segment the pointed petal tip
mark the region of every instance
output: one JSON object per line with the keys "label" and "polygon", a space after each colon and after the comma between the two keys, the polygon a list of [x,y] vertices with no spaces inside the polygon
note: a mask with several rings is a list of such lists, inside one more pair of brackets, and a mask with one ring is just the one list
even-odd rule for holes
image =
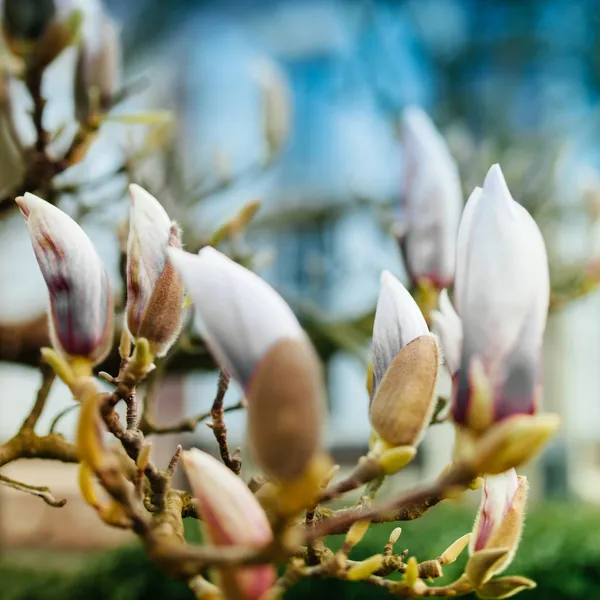
{"label": "pointed petal tip", "polygon": [[490,193],[491,195],[500,199],[508,200],[512,200],[512,196],[508,187],[502,170],[499,164],[497,163],[491,166],[486,176],[483,187],[484,191]]}
{"label": "pointed petal tip", "polygon": [[20,196],[15,198],[15,201],[18,206],[20,210],[20,211],[25,219],[26,221],[28,218],[30,213],[30,209],[24,196]]}

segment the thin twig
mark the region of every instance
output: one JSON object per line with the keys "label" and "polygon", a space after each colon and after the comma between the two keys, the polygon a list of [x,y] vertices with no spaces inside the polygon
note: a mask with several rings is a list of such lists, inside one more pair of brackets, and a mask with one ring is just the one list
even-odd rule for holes
{"label": "thin twig", "polygon": [[232,453],[230,453],[227,441],[227,428],[224,419],[224,410],[223,406],[224,398],[229,385],[230,377],[226,371],[221,370],[219,374],[217,393],[212,406],[210,413],[212,420],[208,425],[213,431],[214,435],[219,447],[220,455],[224,464],[238,476],[241,469],[240,449],[238,448]]}
{"label": "thin twig", "polygon": [[0,484],[13,489],[34,495],[40,498],[49,505],[53,507],[61,507],[65,505],[67,501],[66,499],[57,500],[52,494],[49,488],[45,486],[35,486],[16,481],[0,474]]}
{"label": "thin twig", "polygon": [[19,432],[32,431],[37,423],[46,403],[50,390],[55,379],[55,374],[53,370],[49,365],[42,363],[40,369],[42,376],[42,382],[37,394],[35,402],[29,414],[24,421]]}
{"label": "thin twig", "polygon": [[[177,433],[187,433],[194,432],[199,424],[212,416],[210,411],[191,417],[185,418],[170,425],[163,426],[157,425],[146,416],[142,415],[142,419],[139,425],[139,429],[146,435],[159,435]],[[237,403],[223,408],[223,414],[244,408],[244,403],[241,401]]]}
{"label": "thin twig", "polygon": [[57,426],[60,420],[69,413],[76,409],[80,406],[77,402],[67,407],[57,414],[51,424],[49,431],[50,434],[54,433]]}

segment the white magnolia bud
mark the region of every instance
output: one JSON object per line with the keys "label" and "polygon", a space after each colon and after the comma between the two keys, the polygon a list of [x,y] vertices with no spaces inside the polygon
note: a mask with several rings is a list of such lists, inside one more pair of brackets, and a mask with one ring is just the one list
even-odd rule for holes
{"label": "white magnolia bud", "polygon": [[402,137],[404,156],[404,183],[405,235],[403,242],[407,269],[415,281],[426,280],[433,282],[440,289],[451,284],[454,276],[456,235],[462,204],[462,193],[457,165],[451,155],[443,138],[425,112],[417,107],[408,107],[402,114]]}
{"label": "white magnolia bud", "polygon": [[[495,164],[488,173],[483,188],[474,191],[466,205],[460,225],[457,246],[457,265],[454,297],[457,312],[462,321],[463,341],[453,413],[455,421],[468,426],[469,422],[490,423],[518,413],[531,414],[535,409],[535,399],[540,377],[541,348],[549,304],[549,278],[547,254],[542,236],[534,220],[524,208],[512,199],[499,166]],[[471,410],[470,401],[473,396],[474,381],[488,388],[487,398],[489,418],[481,419]],[[481,405],[482,393],[477,393]]]}

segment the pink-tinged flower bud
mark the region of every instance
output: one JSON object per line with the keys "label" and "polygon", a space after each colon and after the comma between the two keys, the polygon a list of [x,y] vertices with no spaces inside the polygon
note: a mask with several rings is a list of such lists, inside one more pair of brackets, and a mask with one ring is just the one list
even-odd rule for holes
{"label": "pink-tinged flower bud", "polygon": [[499,166],[495,164],[488,173],[483,188],[474,190],[465,208],[459,230],[457,246],[457,266],[454,298],[457,311],[462,320],[463,336],[460,369],[456,376],[453,412],[455,422],[481,432],[494,423],[512,415],[534,413],[541,372],[541,349],[549,302],[549,278],[547,254],[542,236],[534,220],[524,208],[512,199]]}
{"label": "pink-tinged flower bud", "polygon": [[[204,523],[204,530],[210,544],[217,546],[235,546],[260,547],[268,545],[273,539],[271,528],[265,513],[255,497],[242,480],[220,462],[209,455],[196,449],[183,453],[183,464]],[[271,565],[260,565],[256,566],[222,569],[217,572],[219,585],[223,590],[226,598],[233,598],[243,600],[258,600],[266,590],[273,585],[276,575],[275,568]]]}
{"label": "pink-tinged flower bud", "polygon": [[405,233],[402,243],[407,269],[414,281],[430,281],[439,289],[446,287],[452,283],[455,269],[455,251],[456,235],[463,201],[458,169],[443,138],[425,112],[417,107],[410,107],[404,110],[402,121],[402,136],[404,159],[404,187]]}
{"label": "pink-tinged flower bud", "polygon": [[277,292],[257,275],[237,264],[213,248],[205,247],[196,256],[176,249],[168,251],[194,303],[197,326],[217,362],[243,386],[249,400],[248,407],[249,437],[256,460],[272,480],[289,483],[300,480],[312,469],[321,453],[321,433],[324,414],[325,396],[322,368],[315,351],[290,308]]}
{"label": "pink-tinged flower bud", "polygon": [[416,303],[404,286],[390,272],[384,271],[381,278],[381,289],[376,310],[373,337],[373,393],[370,411],[371,424],[378,437],[389,446],[416,446],[429,422],[435,403],[435,391],[438,369],[438,347],[436,339],[429,332],[425,320]]}
{"label": "pink-tinged flower bud", "polygon": [[109,108],[112,101],[121,86],[122,74],[122,55],[118,26],[112,19],[105,14],[101,14],[86,30],[80,47],[75,74],[75,97],[76,117],[81,122],[86,122],[90,116],[97,112],[101,112]]}
{"label": "pink-tinged flower bud", "polygon": [[485,477],[482,494],[482,500],[469,546],[470,558],[466,568],[466,573],[476,589],[486,583],[495,575],[506,569],[513,559],[521,538],[528,487],[526,477],[518,476],[514,468],[502,474]]}
{"label": "pink-tinged flower bud", "polygon": [[108,353],[113,343],[113,307],[108,278],[105,268],[92,242],[76,222],[59,209],[30,193],[16,199],[26,222],[39,266],[48,288],[50,300],[50,329],[53,345],[57,351],[70,358],[83,357],[97,365]]}
{"label": "pink-tinged flower bud", "polygon": [[152,196],[138,185],[132,184],[129,189],[131,202],[130,227],[127,250],[127,298],[126,325],[133,339],[146,338],[150,345],[150,349],[156,356],[163,356],[175,341],[181,329],[184,289],[180,278],[175,270],[167,252],[168,248],[179,248],[181,244],[177,225],[171,221],[161,204]]}
{"label": "pink-tinged flower bud", "polygon": [[463,332],[462,331],[462,323],[451,302],[448,295],[447,288],[441,291],[439,298],[439,310],[433,311],[431,316],[433,331],[439,338],[443,353],[444,362],[451,375],[455,374],[460,365]]}

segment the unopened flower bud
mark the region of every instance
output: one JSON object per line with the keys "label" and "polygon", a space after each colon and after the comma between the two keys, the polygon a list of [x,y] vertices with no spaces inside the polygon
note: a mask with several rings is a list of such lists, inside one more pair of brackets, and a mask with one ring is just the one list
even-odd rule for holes
{"label": "unopened flower bud", "polygon": [[25,59],[29,64],[41,68],[45,67],[51,62],[68,46],[75,42],[85,13],[88,9],[90,3],[82,0],[4,0],[3,13],[3,30],[5,42],[13,54]]}
{"label": "unopened flower bud", "polygon": [[416,446],[429,422],[435,403],[434,395],[438,369],[438,348],[436,339],[429,334],[426,322],[416,303],[404,286],[390,272],[384,271],[381,278],[381,289],[376,310],[373,334],[373,391],[370,413],[371,424],[376,435],[387,446],[401,446],[407,449]]}
{"label": "unopened flower bud", "polygon": [[292,310],[276,291],[258,276],[211,247],[205,247],[197,255],[170,248],[168,252],[194,304],[197,328],[220,366],[229,373],[245,388],[249,385],[251,377],[258,364],[276,343],[283,340],[306,340],[306,336]]}
{"label": "unopened flower bud", "polygon": [[181,244],[177,225],[170,220],[165,210],[154,197],[137,185],[130,185],[131,206],[130,227],[127,249],[127,298],[126,325],[133,339],[146,338],[154,355],[163,356],[175,341],[181,329],[184,291],[182,282],[167,252],[168,248],[179,248]]}
{"label": "unopened flower bud", "polygon": [[[267,518],[261,506],[242,480],[220,462],[209,455],[196,449],[182,453],[182,459],[184,468],[189,480],[201,514],[209,543],[216,546],[232,546],[237,545],[255,547],[267,546],[274,538]],[[276,571],[272,565],[222,569],[218,571],[218,582],[227,598],[238,598],[242,600],[257,600],[275,583]]]}
{"label": "unopened flower bud", "polygon": [[109,107],[121,84],[121,72],[122,60],[118,26],[111,18],[103,14],[98,16],[97,21],[88,30],[83,37],[79,52],[75,74],[75,99],[76,117],[80,122],[85,123],[93,116],[104,111]]}
{"label": "unopened flower bud", "polygon": [[[483,189],[476,189],[466,205],[459,229],[455,294],[456,309],[462,320],[463,338],[460,367],[453,406],[453,419],[459,424],[481,431],[486,429],[493,423],[515,414],[532,414],[539,389],[542,338],[546,323],[549,299],[549,284],[548,263],[544,241],[535,222],[526,210],[512,199],[499,166],[494,164],[487,175]],[[486,402],[480,402],[480,409],[490,414],[485,416],[470,408],[474,390],[473,368],[478,370],[475,383],[487,385],[489,392]]]}
{"label": "unopened flower bud", "polygon": [[254,72],[260,87],[263,113],[263,127],[265,139],[267,146],[267,161],[272,160],[281,149],[289,137],[292,115],[292,105],[290,89],[284,73],[275,63],[267,59],[261,59],[255,65]]}
{"label": "unopened flower bud", "polygon": [[402,136],[404,155],[404,181],[405,235],[402,241],[407,269],[415,281],[428,280],[440,289],[451,284],[454,276],[456,235],[462,203],[462,193],[457,165],[451,155],[443,138],[425,112],[417,107],[409,107],[403,112],[402,127]]}
{"label": "unopened flower bud", "polygon": [[248,400],[249,436],[256,460],[271,479],[286,485],[287,492],[293,489],[297,501],[304,492],[308,495],[318,492],[322,480],[332,466],[327,460],[322,460],[321,433],[324,417],[325,393],[322,368],[315,351],[290,308],[276,291],[259,277],[208,246],[195,255],[171,249],[169,253],[193,300],[198,328],[217,362],[244,386]]}
{"label": "unopened flower bud", "polygon": [[487,582],[495,575],[505,570],[513,559],[521,537],[528,486],[526,477],[518,476],[513,468],[502,474],[485,477],[481,504],[470,542],[470,557],[465,572],[476,589]]}
{"label": "unopened flower bud", "polygon": [[418,306],[406,288],[389,271],[384,270],[381,275],[381,287],[376,309],[373,333],[373,353],[372,396],[374,396],[388,368],[398,353],[410,342],[420,336],[428,333],[428,328],[425,320]]}
{"label": "unopened flower bud", "polygon": [[55,349],[70,360],[84,359],[94,364],[101,362],[109,352],[113,341],[113,304],[106,270],[91,241],[78,224],[58,208],[29,193],[16,200],[26,221],[35,255],[48,289],[50,300],[49,322],[52,342]]}

